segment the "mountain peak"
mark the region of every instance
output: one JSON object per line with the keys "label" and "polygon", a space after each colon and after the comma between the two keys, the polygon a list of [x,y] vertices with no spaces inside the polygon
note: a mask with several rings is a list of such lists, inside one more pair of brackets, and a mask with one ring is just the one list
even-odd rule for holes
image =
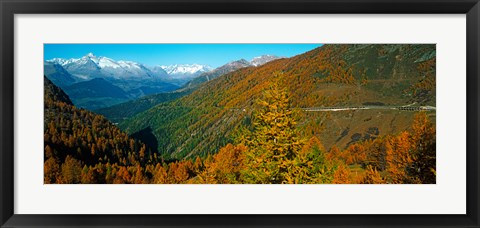
{"label": "mountain peak", "polygon": [[273,55],[265,54],[267,55],[263,55],[255,57],[250,61],[251,64],[255,66],[259,66],[271,61],[282,58],[284,57],[280,57]]}
{"label": "mountain peak", "polygon": [[170,75],[187,74],[193,75],[197,75],[200,73],[211,71],[212,69],[211,67],[207,65],[203,65],[194,63],[195,64],[181,64],[165,65],[159,66],[163,69]]}
{"label": "mountain peak", "polygon": [[232,61],[216,69],[218,69],[231,68],[232,70],[235,69],[235,70],[243,67],[252,66],[252,64],[248,61],[244,59],[242,59],[238,60]]}
{"label": "mountain peak", "polygon": [[242,58],[242,59],[235,61],[232,62],[244,63],[245,64],[249,64],[250,62],[245,59]]}
{"label": "mountain peak", "polygon": [[269,57],[275,57],[277,56],[266,54],[264,55],[259,56],[252,58],[255,59]]}
{"label": "mountain peak", "polygon": [[96,57],[92,52],[91,52],[86,55],[86,56],[91,58]]}

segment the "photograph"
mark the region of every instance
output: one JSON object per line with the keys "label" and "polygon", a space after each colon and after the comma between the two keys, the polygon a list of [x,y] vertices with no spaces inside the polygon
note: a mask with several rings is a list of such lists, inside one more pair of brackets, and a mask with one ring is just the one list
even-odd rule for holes
{"label": "photograph", "polygon": [[43,43],[44,118],[44,149],[43,172],[44,184],[436,184],[436,43],[360,43],[356,44],[334,43]]}

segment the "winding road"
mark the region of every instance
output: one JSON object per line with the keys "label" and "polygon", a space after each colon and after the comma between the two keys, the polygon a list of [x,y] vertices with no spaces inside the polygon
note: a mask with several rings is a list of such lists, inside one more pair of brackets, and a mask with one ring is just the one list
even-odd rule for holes
{"label": "winding road", "polygon": [[437,107],[429,106],[352,106],[348,107],[320,107],[302,108],[302,110],[310,112],[319,112],[336,111],[340,111],[361,110],[392,110],[413,111],[435,111]]}

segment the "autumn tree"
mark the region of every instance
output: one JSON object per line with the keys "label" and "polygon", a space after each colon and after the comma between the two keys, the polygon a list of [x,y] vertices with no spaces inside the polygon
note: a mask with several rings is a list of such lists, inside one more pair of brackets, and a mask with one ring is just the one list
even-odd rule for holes
{"label": "autumn tree", "polygon": [[412,177],[410,173],[412,169],[413,162],[413,158],[411,153],[412,147],[410,138],[410,134],[407,132],[402,132],[396,137],[387,138],[387,142],[385,143],[386,155],[387,168],[386,169],[388,175],[387,178],[388,182],[393,184],[412,183],[417,183],[416,178]]}
{"label": "autumn tree", "polygon": [[347,184],[351,183],[350,178],[350,174],[351,172],[347,165],[340,165],[335,172],[333,176],[333,180],[332,183],[335,184]]}
{"label": "autumn tree", "polygon": [[303,149],[305,144],[305,140],[301,139],[297,131],[297,127],[296,118],[297,114],[290,106],[289,98],[287,90],[282,84],[282,74],[276,74],[268,89],[264,91],[263,98],[258,100],[259,109],[254,115],[253,121],[254,129],[248,137],[246,137],[245,144],[248,148],[245,154],[245,169],[242,173],[242,178],[245,183],[267,184],[268,183],[274,184],[315,183],[321,183],[330,182],[333,175],[333,170],[332,166],[326,166],[323,146],[318,139],[312,138],[308,145],[308,149]]}
{"label": "autumn tree", "polygon": [[134,174],[133,180],[134,184],[141,184],[145,183],[145,178],[143,172],[143,168],[139,165],[137,165],[135,169],[136,169],[135,176]]}
{"label": "autumn tree", "polygon": [[69,155],[68,154],[64,162],[61,167],[61,171],[64,183],[73,184],[80,183],[81,181],[81,175],[82,169],[81,162],[78,160],[74,158]]}
{"label": "autumn tree", "polygon": [[326,159],[324,146],[319,139],[314,136],[309,141],[305,143],[301,150],[297,153],[293,160],[293,164],[290,168],[285,174],[286,183],[305,184],[311,184],[330,183],[333,179],[335,168],[333,161],[329,161]]}
{"label": "autumn tree", "polygon": [[154,181],[155,184],[165,184],[169,183],[168,175],[167,171],[168,167],[166,164],[163,166],[159,163],[158,163],[155,168]]}
{"label": "autumn tree", "polygon": [[421,183],[436,183],[436,130],[435,126],[429,119],[426,112],[421,112],[415,116],[413,127],[412,141],[413,151],[412,155],[414,160],[413,165],[411,172],[419,179]]}
{"label": "autumn tree", "polygon": [[196,173],[200,173],[204,168],[204,165],[201,158],[198,155],[195,160],[193,168],[194,168],[194,172]]}
{"label": "autumn tree", "polygon": [[365,184],[385,184],[386,182],[385,180],[378,171],[378,170],[372,167],[373,166],[368,166],[366,172],[365,176],[362,183]]}
{"label": "autumn tree", "polygon": [[241,183],[241,172],[244,168],[244,160],[246,148],[244,145],[237,145],[227,144],[225,147],[221,148],[217,154],[213,155],[212,159],[205,161],[205,168],[198,176],[200,183],[211,184],[228,184]]}
{"label": "autumn tree", "polygon": [[52,157],[49,157],[44,163],[44,183],[48,184],[55,183],[60,171],[59,165],[57,161],[57,160]]}
{"label": "autumn tree", "polygon": [[246,143],[248,150],[246,154],[246,168],[243,173],[244,180],[248,183],[266,184],[267,183],[287,183],[286,174],[293,169],[294,164],[294,160],[303,145],[297,135],[294,113],[290,106],[287,91],[280,84],[280,75],[277,75],[268,90],[264,91],[263,99],[259,99],[257,103],[260,108],[254,117],[254,130],[250,138]]}

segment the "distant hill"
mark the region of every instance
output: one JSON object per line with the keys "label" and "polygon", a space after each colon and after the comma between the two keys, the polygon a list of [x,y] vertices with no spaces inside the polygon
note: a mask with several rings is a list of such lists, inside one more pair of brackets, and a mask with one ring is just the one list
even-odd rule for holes
{"label": "distant hill", "polygon": [[68,86],[76,82],[75,78],[69,73],[60,65],[56,63],[49,62],[45,62],[44,65],[44,70],[45,76],[47,76],[51,81],[60,86]]}
{"label": "distant hill", "polygon": [[73,102],[76,106],[85,108],[91,110],[102,107],[112,105],[116,103],[120,103],[124,101],[129,100],[129,95],[120,88],[101,78],[96,78],[89,81],[78,82],[78,83],[65,87],[65,90],[68,95],[73,98]]}
{"label": "distant hill", "polygon": [[58,87],[51,82],[45,75],[44,77],[44,94],[46,98],[44,99],[55,101],[62,102],[68,105],[73,105],[72,101],[70,99],[66,93]]}
{"label": "distant hill", "polygon": [[118,104],[108,107],[94,110],[94,112],[105,116],[106,118],[115,123],[119,123],[137,114],[157,105],[161,103],[170,101],[174,100],[191,93],[194,90],[190,89],[185,89],[185,90],[149,95],[133,100]]}
{"label": "distant hill", "polygon": [[167,82],[161,81],[145,81],[139,80],[141,81],[128,81],[120,83],[116,81],[112,81],[113,85],[117,86],[123,90],[133,99],[153,94],[168,92],[174,91],[180,87],[173,84]]}
{"label": "distant hill", "polygon": [[66,87],[66,91],[73,96],[77,98],[98,97],[105,97],[124,98],[128,98],[128,96],[123,90],[118,87],[113,85],[105,80],[100,78],[96,78],[89,81],[81,82]]}
{"label": "distant hill", "polygon": [[[279,59],[257,67],[242,68],[201,84],[197,90],[179,99],[166,103],[162,103],[123,122],[119,126],[130,134],[134,134],[148,128],[154,135],[157,141],[159,151],[174,158],[182,158],[213,153],[230,141],[240,126],[248,127],[256,107],[256,101],[275,77],[280,77],[283,85],[289,90],[291,105],[296,108],[348,106],[360,106],[364,104],[405,105],[428,105],[435,106],[435,45],[338,45],[330,44],[291,58]],[[382,136],[386,134],[397,133],[409,127],[415,112],[354,111],[319,113],[300,112],[299,126],[307,136],[316,135],[328,148],[335,144],[342,149],[353,142]]]}

